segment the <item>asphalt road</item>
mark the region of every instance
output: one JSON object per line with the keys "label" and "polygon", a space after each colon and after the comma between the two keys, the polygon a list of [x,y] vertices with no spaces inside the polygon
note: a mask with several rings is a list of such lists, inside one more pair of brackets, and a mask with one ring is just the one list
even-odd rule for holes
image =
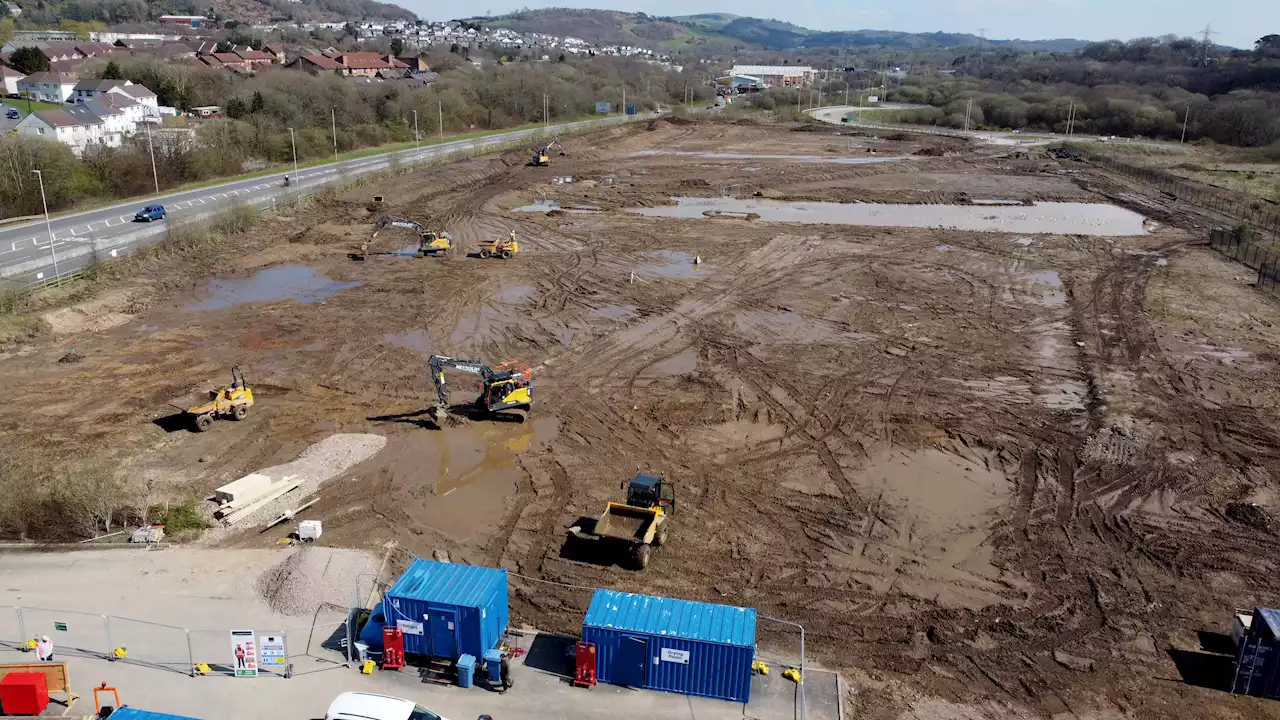
{"label": "asphalt road", "polygon": [[[39,282],[54,278],[55,259],[58,273],[63,274],[163,237],[165,223],[177,221],[205,222],[223,203],[240,202],[264,209],[283,199],[313,193],[329,184],[388,169],[394,164],[409,164],[455,153],[482,151],[493,146],[542,136],[544,128],[535,128],[381,154],[305,168],[287,189],[281,185],[289,171],[148,198],[55,218],[51,221],[52,239],[43,219],[0,228],[0,278],[16,283]],[[554,134],[627,121],[622,115],[551,126],[545,131]],[[148,204],[163,204],[168,212],[168,219],[151,223],[133,222],[135,212]]]}

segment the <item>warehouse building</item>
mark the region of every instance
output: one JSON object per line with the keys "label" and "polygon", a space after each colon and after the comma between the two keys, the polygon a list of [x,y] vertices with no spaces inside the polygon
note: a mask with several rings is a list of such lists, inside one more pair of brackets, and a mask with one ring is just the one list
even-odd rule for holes
{"label": "warehouse building", "polygon": [[756,610],[752,609],[597,589],[583,623],[582,641],[594,644],[596,651],[596,675],[599,682],[742,702],[749,701],[755,645]]}
{"label": "warehouse building", "polygon": [[768,87],[781,87],[804,86],[812,82],[816,77],[817,71],[809,66],[790,66],[734,65],[730,71],[729,76],[746,76],[759,79]]}

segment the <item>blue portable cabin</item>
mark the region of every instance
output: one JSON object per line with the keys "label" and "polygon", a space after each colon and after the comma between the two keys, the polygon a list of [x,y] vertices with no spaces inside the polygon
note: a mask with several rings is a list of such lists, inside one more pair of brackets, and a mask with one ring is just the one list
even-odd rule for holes
{"label": "blue portable cabin", "polygon": [[198,720],[190,717],[159,713],[136,709],[128,706],[121,706],[110,715],[111,720]]}
{"label": "blue portable cabin", "polygon": [[1255,608],[1249,630],[1238,643],[1236,665],[1231,692],[1280,700],[1280,610],[1265,608]]}
{"label": "blue portable cabin", "polygon": [[600,589],[596,590],[583,624],[582,640],[596,644],[598,681],[619,685],[743,702],[749,702],[757,613],[754,609],[619,592]]}
{"label": "blue portable cabin", "polygon": [[386,622],[398,625],[404,633],[405,653],[456,661],[463,653],[482,658],[485,651],[496,647],[507,630],[509,617],[507,570],[416,559],[386,594],[381,606]]}

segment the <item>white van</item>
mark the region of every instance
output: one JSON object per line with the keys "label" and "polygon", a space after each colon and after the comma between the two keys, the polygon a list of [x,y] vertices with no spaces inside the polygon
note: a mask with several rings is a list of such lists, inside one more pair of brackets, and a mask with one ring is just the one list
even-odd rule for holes
{"label": "white van", "polygon": [[325,716],[325,720],[446,720],[448,719],[408,700],[378,694],[359,692],[345,692],[336,697],[332,702]]}

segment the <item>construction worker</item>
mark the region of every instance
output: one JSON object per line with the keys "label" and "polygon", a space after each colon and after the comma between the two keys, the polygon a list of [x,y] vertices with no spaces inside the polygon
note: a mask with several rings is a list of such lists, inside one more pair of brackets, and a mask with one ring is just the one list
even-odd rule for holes
{"label": "construction worker", "polygon": [[54,645],[48,635],[42,635],[36,643],[36,649],[37,659],[41,662],[51,662],[53,658]]}
{"label": "construction worker", "polygon": [[500,694],[504,693],[512,687],[513,683],[510,672],[510,667],[508,658],[508,654],[503,652],[500,662],[500,673],[501,687]]}

